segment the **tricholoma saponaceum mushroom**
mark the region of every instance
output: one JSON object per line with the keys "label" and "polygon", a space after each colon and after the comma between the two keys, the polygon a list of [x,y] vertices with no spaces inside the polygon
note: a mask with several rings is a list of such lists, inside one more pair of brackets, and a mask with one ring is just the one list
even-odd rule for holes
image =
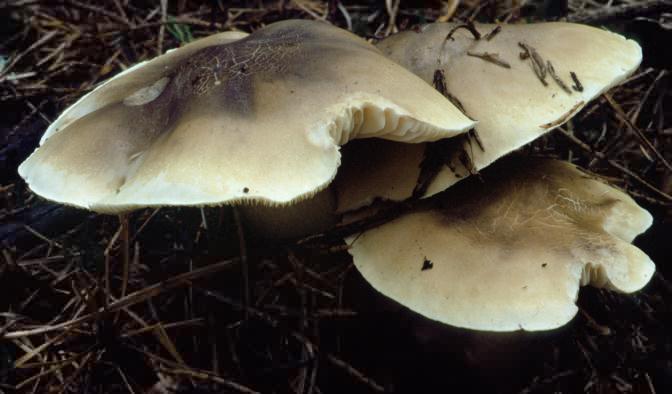
{"label": "tricholoma saponaceum mushroom", "polygon": [[[566,324],[575,314],[579,283],[631,293],[648,283],[655,268],[649,257],[629,243],[652,224],[652,217],[624,193],[592,178],[565,162],[510,158],[485,169],[479,177],[469,177],[501,157],[567,121],[590,100],[625,79],[641,62],[641,48],[634,42],[607,31],[574,24],[548,23],[516,26],[475,25],[463,30],[455,24],[430,24],[417,31],[402,32],[377,43],[383,52],[436,86],[477,122],[474,132],[436,143],[411,145],[382,141],[363,141],[345,147],[344,164],[335,182],[338,208],[348,222],[365,218],[385,208],[385,204],[369,205],[376,201],[401,201],[412,197],[429,197],[450,188],[436,200],[437,207],[406,214],[390,222],[347,238],[357,269],[378,291],[424,316],[454,326],[488,331],[547,330]],[[465,185],[450,186],[466,178]],[[543,63],[545,76],[537,69]]]}
{"label": "tricholoma saponaceum mushroom", "polygon": [[547,330],[565,325],[578,312],[575,303],[580,285],[591,285],[626,292],[638,291],[650,280],[655,268],[650,259],[630,242],[651,225],[652,217],[624,193],[580,171],[568,163],[555,160],[507,157],[485,169],[480,177],[471,177],[439,195],[437,207],[409,213],[373,229],[351,236],[347,241],[356,266],[365,279],[380,292],[426,317],[458,327],[488,331]]}
{"label": "tricholoma saponaceum mushroom", "polygon": [[[105,213],[120,213],[144,206],[232,204],[246,202],[269,206],[287,206],[318,195],[306,203],[325,218],[317,228],[330,226],[335,202],[328,188],[340,164],[339,146],[353,139],[376,138],[399,142],[379,145],[415,154],[383,154],[397,171],[387,177],[377,177],[383,163],[375,155],[348,168],[364,166],[355,182],[346,170],[335,188],[341,213],[361,207],[377,198],[397,200],[408,198],[418,182],[420,162],[425,158],[425,143],[449,138],[455,150],[445,152],[447,165],[472,137],[464,134],[478,122],[483,152],[518,133],[525,135],[513,144],[472,159],[479,169],[569,118],[591,98],[621,80],[636,67],[642,54],[637,50],[638,58],[601,56],[621,68],[602,79],[590,73],[588,50],[581,63],[553,63],[557,74],[576,70],[585,93],[573,93],[572,99],[561,99],[558,93],[570,94],[548,82],[543,88],[558,98],[558,112],[547,109],[554,102],[540,94],[524,96],[537,88],[529,84],[513,107],[502,110],[508,114],[529,113],[532,119],[513,126],[494,114],[502,104],[484,105],[484,112],[474,112],[471,101],[454,92],[455,104],[422,80],[426,76],[409,66],[420,78],[382,55],[375,47],[347,32],[320,22],[286,21],[270,25],[251,34],[224,33],[203,39],[127,70],[94,90],[64,112],[46,132],[39,148],[18,169],[33,191],[47,199]],[[562,297],[548,298],[567,309],[546,321],[520,318],[485,328],[481,321],[429,312],[387,289],[371,272],[386,268],[360,257],[377,231],[386,232],[395,221],[363,234],[361,243],[349,238],[357,266],[381,292],[425,315],[450,324],[498,331],[516,329],[549,329],[563,323],[572,312]],[[497,85],[496,79],[482,79],[492,71],[486,67],[504,67],[470,54],[466,55],[484,64],[464,66],[459,77],[453,78],[454,70],[448,67],[441,73],[449,92],[458,89],[454,83],[469,74],[468,81]],[[298,222],[294,213],[272,222],[278,233],[296,235],[315,230],[314,225]],[[427,195],[441,191],[455,183],[453,172],[443,168],[428,186]],[[553,255],[566,278],[579,271],[578,265]],[[475,103],[487,104],[493,97],[488,88],[472,88]],[[645,268],[636,285],[624,285],[608,276],[614,286],[628,292],[648,280]],[[552,52],[530,38],[525,46],[550,57]],[[484,210],[482,221],[490,220],[486,208],[497,201],[497,194],[480,202]],[[515,74],[534,72],[528,59],[524,68],[506,69]],[[618,244],[606,235],[585,228],[583,221],[575,229],[603,235],[607,243]],[[378,190],[367,189],[367,178],[381,180]],[[609,37],[630,48],[634,45],[608,32],[600,33]],[[559,243],[558,249],[586,251],[571,244]],[[620,211],[607,215],[606,221],[620,221]],[[453,38],[464,41],[463,31],[454,31]],[[630,267],[628,257],[613,267]],[[613,255],[632,251],[620,245]],[[512,178],[513,184],[526,184],[524,179]],[[455,284],[446,278],[441,285],[449,287]],[[585,197],[588,205],[602,201]],[[508,26],[498,34],[506,39]],[[364,197],[349,197],[362,190]],[[456,106],[463,105],[468,118]],[[506,182],[496,190],[507,190]],[[556,167],[536,164],[534,168]],[[389,199],[388,190],[397,190]],[[602,266],[601,260],[589,267]],[[544,188],[533,183],[530,188]]]}
{"label": "tricholoma saponaceum mushroom", "polygon": [[66,110],[45,133],[40,146],[19,168],[19,172],[34,192],[50,200],[105,213],[118,213],[146,206],[217,205],[244,201],[269,205],[289,204],[312,196],[331,182],[340,163],[339,146],[352,139],[373,137],[404,142],[433,141],[461,134],[475,125],[437,91],[410,72],[382,55],[374,46],[348,32],[325,23],[295,20],[275,23],[246,36],[236,33],[224,33],[200,40],[131,68],[105,83]]}
{"label": "tricholoma saponaceum mushroom", "polygon": [[[566,122],[591,100],[621,82],[637,68],[642,58],[641,48],[636,42],[604,30],[576,24],[558,22],[514,25],[474,24],[471,31],[453,23],[436,23],[423,26],[418,30],[401,32],[380,41],[377,45],[385,54],[443,92],[470,117],[478,122],[473,132],[442,142],[441,146],[431,147],[442,162],[433,183],[424,192],[426,197],[442,191],[463,178],[485,167],[500,157],[517,149]],[[405,160],[418,178],[426,144],[386,144],[377,150],[394,149],[398,160]],[[359,189],[359,185],[385,176],[373,171],[388,171],[384,165],[372,165],[373,156],[367,164],[366,176],[344,177],[349,180],[338,187]],[[411,196],[415,184],[408,181],[397,182],[394,194],[387,195],[387,188],[379,188],[375,197],[396,202]],[[346,199],[338,197],[339,212],[349,211],[370,203],[372,195],[358,196],[353,190]],[[381,153],[382,160],[389,161],[389,153]],[[402,184],[407,185],[405,190],[400,189]]]}

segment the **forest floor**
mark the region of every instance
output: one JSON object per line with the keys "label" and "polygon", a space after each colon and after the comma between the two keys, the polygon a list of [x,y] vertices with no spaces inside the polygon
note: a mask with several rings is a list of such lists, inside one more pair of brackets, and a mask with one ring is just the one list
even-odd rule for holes
{"label": "forest floor", "polygon": [[[273,1],[119,0],[109,1],[71,0],[54,1],[0,0],[0,368],[0,392],[129,393],[269,393],[465,392],[510,393],[672,393],[672,281],[672,180],[672,173],[658,157],[672,161],[672,2],[668,1],[439,1],[347,1],[287,0]],[[629,296],[591,288],[581,290],[578,316],[562,329],[534,333],[492,334],[456,329],[433,323],[381,297],[362,279],[340,244],[263,246],[246,240],[232,208],[169,208],[138,210],[129,216],[129,234],[123,232],[118,218],[52,204],[30,193],[15,169],[32,152],[49,123],[65,108],[102,81],[128,67],[191,40],[224,30],[252,31],[272,22],[292,18],[323,19],[372,40],[431,21],[507,22],[565,20],[602,26],[637,40],[644,49],[644,63],[632,77],[609,92],[613,102],[601,96],[585,107],[570,123],[524,148],[525,153],[566,159],[603,176],[627,191],[656,217],[653,227],[635,241],[657,264],[658,271],[646,289]],[[123,274],[123,252],[130,253],[131,271]]]}

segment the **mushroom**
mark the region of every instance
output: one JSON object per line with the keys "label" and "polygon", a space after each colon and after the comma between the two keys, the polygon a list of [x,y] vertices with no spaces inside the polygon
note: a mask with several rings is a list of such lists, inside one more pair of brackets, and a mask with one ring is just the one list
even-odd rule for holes
{"label": "mushroom", "polygon": [[147,206],[180,205],[209,205],[249,201],[268,205],[289,204],[312,196],[331,182],[340,163],[339,146],[352,139],[376,137],[403,142],[432,141],[457,135],[471,128],[474,122],[466,117],[446,99],[416,76],[385,57],[372,45],[350,33],[324,23],[304,21],[286,21],[273,24],[244,37],[228,34],[214,36],[186,46],[130,69],[102,85],[66,111],[47,131],[41,145],[18,169],[34,192],[50,200],[107,213],[116,213]]}
{"label": "mushroom", "polygon": [[[443,152],[437,152],[447,165],[440,165],[433,181],[427,185],[425,196],[436,194],[471,174],[484,168],[499,158],[565,123],[592,99],[621,82],[636,69],[641,61],[642,53],[638,44],[619,35],[601,29],[570,23],[546,23],[515,25],[460,25],[452,23],[434,23],[422,27],[419,31],[407,31],[388,37],[377,44],[383,53],[435,86],[464,110],[465,114],[478,121],[474,133],[465,134],[445,145]],[[349,194],[354,199],[349,206],[339,200],[339,211],[354,210],[376,197],[398,201],[410,196],[415,186],[393,195],[386,194],[386,190],[375,191],[375,196],[357,196]],[[420,168],[422,146],[401,145],[393,148],[399,157],[415,168]],[[384,174],[369,170],[366,178],[357,182],[366,183]],[[367,168],[385,172],[385,167],[368,162]],[[399,184],[410,182],[398,180]]]}
{"label": "mushroom", "polygon": [[547,330],[559,327],[570,321],[577,311],[575,303],[580,285],[590,285],[628,293],[641,289],[651,278],[655,268],[653,263],[642,251],[630,244],[634,237],[647,229],[652,223],[651,215],[624,193],[581,171],[569,163],[554,160],[513,157],[501,160],[482,172],[482,181],[473,177],[436,196],[440,206],[421,209],[347,239],[357,269],[372,286],[386,296],[431,319],[454,326],[485,331]]}

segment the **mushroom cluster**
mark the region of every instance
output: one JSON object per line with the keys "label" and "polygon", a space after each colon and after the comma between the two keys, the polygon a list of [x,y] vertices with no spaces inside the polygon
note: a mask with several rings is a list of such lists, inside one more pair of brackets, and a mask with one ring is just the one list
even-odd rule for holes
{"label": "mushroom cluster", "polygon": [[551,160],[510,157],[494,161],[567,121],[590,100],[625,79],[642,61],[639,45],[613,33],[579,25],[563,23],[511,26],[437,23],[389,37],[375,46],[350,33],[321,22],[283,21],[248,34],[228,32],[202,39],[121,72],[72,105],[49,127],[36,150],[18,169],[32,190],[47,199],[104,213],[122,213],[139,207],[236,204],[242,207],[247,221],[267,236],[296,237],[333,227],[337,221],[367,217],[383,203],[433,197],[408,213],[345,239],[358,269],[377,290],[422,315],[455,326],[492,331],[541,330],[559,327],[575,316],[578,286],[588,284],[626,292],[638,290],[650,280],[655,265],[630,242],[651,224],[652,218],[627,195],[567,163]]}

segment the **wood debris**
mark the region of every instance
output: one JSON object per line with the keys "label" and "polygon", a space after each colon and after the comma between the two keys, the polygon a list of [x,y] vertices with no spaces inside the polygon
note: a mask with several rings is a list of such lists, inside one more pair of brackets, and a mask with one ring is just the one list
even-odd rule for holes
{"label": "wood debris", "polygon": [[476,57],[504,68],[510,69],[511,68],[510,64],[501,59],[497,53],[491,53],[485,52],[481,53],[471,52],[467,52],[467,56]]}
{"label": "wood debris", "polygon": [[560,125],[567,121],[577,110],[585,104],[584,101],[581,101],[576,104],[568,111],[556,120],[552,122],[550,122],[540,126],[541,128],[546,129],[552,128]]}
{"label": "wood debris", "polygon": [[572,85],[572,89],[573,89],[578,92],[583,92],[584,89],[583,86],[577,76],[575,72],[571,71],[573,72],[570,72],[570,75],[574,84]]}
{"label": "wood debris", "polygon": [[434,71],[433,81],[433,85],[437,91],[441,93],[445,97],[454,105],[466,116],[469,117],[464,107],[460,100],[449,92],[446,85],[445,75],[444,70],[438,69]]}
{"label": "wood debris", "polygon": [[572,95],[572,91],[557,74],[550,60],[548,60],[546,65],[547,67],[548,72],[551,76],[552,78],[558,85],[563,90],[568,94]]}
{"label": "wood debris", "polygon": [[547,71],[545,63],[542,58],[534,48],[527,44],[520,42],[517,44],[524,50],[519,55],[521,60],[530,59],[533,67],[533,69],[538,78],[544,86],[549,86],[545,79],[547,74]]}
{"label": "wood debris", "polygon": [[469,31],[472,35],[475,40],[479,40],[481,39],[481,35],[475,27],[474,23],[473,22],[469,22],[467,23],[458,25],[451,29],[447,35],[444,41],[453,40],[454,40],[453,35],[457,30],[461,29],[465,29]]}
{"label": "wood debris", "polygon": [[498,25],[492,30],[484,36],[484,37],[486,41],[490,41],[493,38],[502,30],[502,26],[500,25]]}

